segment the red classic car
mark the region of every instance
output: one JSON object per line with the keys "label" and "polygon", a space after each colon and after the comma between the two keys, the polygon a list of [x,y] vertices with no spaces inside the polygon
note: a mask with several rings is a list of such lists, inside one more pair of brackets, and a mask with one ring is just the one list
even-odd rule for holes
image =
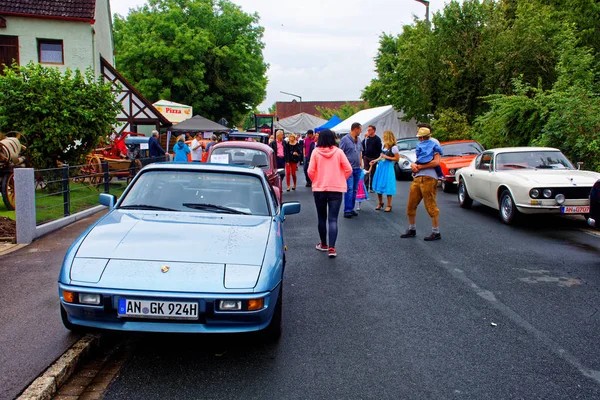
{"label": "red classic car", "polygon": [[210,148],[207,162],[216,163],[253,166],[262,168],[267,177],[269,182],[273,188],[278,201],[281,202],[282,195],[283,191],[282,186],[282,177],[284,173],[284,169],[277,169],[276,156],[271,147],[266,144],[252,141],[234,140],[218,143]]}
{"label": "red classic car", "polygon": [[471,140],[457,140],[455,141],[442,142],[441,145],[443,152],[440,164],[441,169],[444,176],[441,182],[442,191],[449,193],[455,190],[455,177],[456,171],[469,165],[474,158],[479,154],[485,150],[477,141]]}

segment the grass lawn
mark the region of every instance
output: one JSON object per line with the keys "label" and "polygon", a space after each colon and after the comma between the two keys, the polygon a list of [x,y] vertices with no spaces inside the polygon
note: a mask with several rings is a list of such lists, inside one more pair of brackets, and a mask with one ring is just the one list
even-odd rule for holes
{"label": "grass lawn", "polygon": [[[36,221],[38,225],[54,220],[61,219],[64,215],[64,203],[62,193],[55,195],[49,195],[48,190],[36,190]],[[70,213],[73,214],[95,206],[99,204],[99,194],[103,192],[104,186],[96,188],[86,183],[70,183]],[[113,180],[110,184],[109,192],[119,197],[123,192],[127,185],[126,181]],[[15,220],[15,211],[8,211],[5,207],[3,202],[0,202],[0,215]]]}

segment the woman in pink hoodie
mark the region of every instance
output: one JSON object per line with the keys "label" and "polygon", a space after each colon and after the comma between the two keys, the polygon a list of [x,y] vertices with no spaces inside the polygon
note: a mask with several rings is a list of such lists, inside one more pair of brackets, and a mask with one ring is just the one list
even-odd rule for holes
{"label": "woman in pink hoodie", "polygon": [[[318,230],[321,242],[315,246],[318,251],[327,251],[330,258],[336,257],[335,243],[337,238],[337,222],[340,208],[347,185],[346,180],[352,173],[352,168],[344,152],[337,147],[334,134],[329,128],[320,132],[316,148],[312,152],[307,173],[312,182],[312,189],[318,216]],[[327,243],[327,222],[329,226],[329,247]]]}

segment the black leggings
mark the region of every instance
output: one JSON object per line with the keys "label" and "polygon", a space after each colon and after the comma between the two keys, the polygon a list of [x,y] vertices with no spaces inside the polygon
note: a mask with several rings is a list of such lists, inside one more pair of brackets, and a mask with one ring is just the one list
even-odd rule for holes
{"label": "black leggings", "polygon": [[323,245],[327,245],[327,222],[329,226],[329,247],[335,247],[337,237],[338,229],[337,225],[338,217],[343,197],[343,192],[313,192],[318,218],[318,230],[322,246]]}

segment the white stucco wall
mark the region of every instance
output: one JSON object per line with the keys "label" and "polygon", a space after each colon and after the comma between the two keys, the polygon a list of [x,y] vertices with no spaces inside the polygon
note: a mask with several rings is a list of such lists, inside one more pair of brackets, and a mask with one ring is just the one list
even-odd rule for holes
{"label": "white stucco wall", "polygon": [[112,32],[112,22],[109,1],[107,0],[96,0],[95,21],[94,27],[95,35],[95,41],[94,45],[96,54],[95,63],[96,76],[100,74],[100,56],[104,57],[110,64],[114,66],[114,46]]}
{"label": "white stucco wall", "polygon": [[19,46],[19,65],[25,65],[31,61],[38,63],[39,59],[38,54],[37,39],[48,39],[63,40],[64,65],[45,64],[49,66],[57,67],[63,71],[67,68],[84,70],[89,66],[93,66],[92,25],[86,22],[66,21],[49,19],[14,17],[6,17],[8,28],[0,30],[1,35],[18,36]]}

